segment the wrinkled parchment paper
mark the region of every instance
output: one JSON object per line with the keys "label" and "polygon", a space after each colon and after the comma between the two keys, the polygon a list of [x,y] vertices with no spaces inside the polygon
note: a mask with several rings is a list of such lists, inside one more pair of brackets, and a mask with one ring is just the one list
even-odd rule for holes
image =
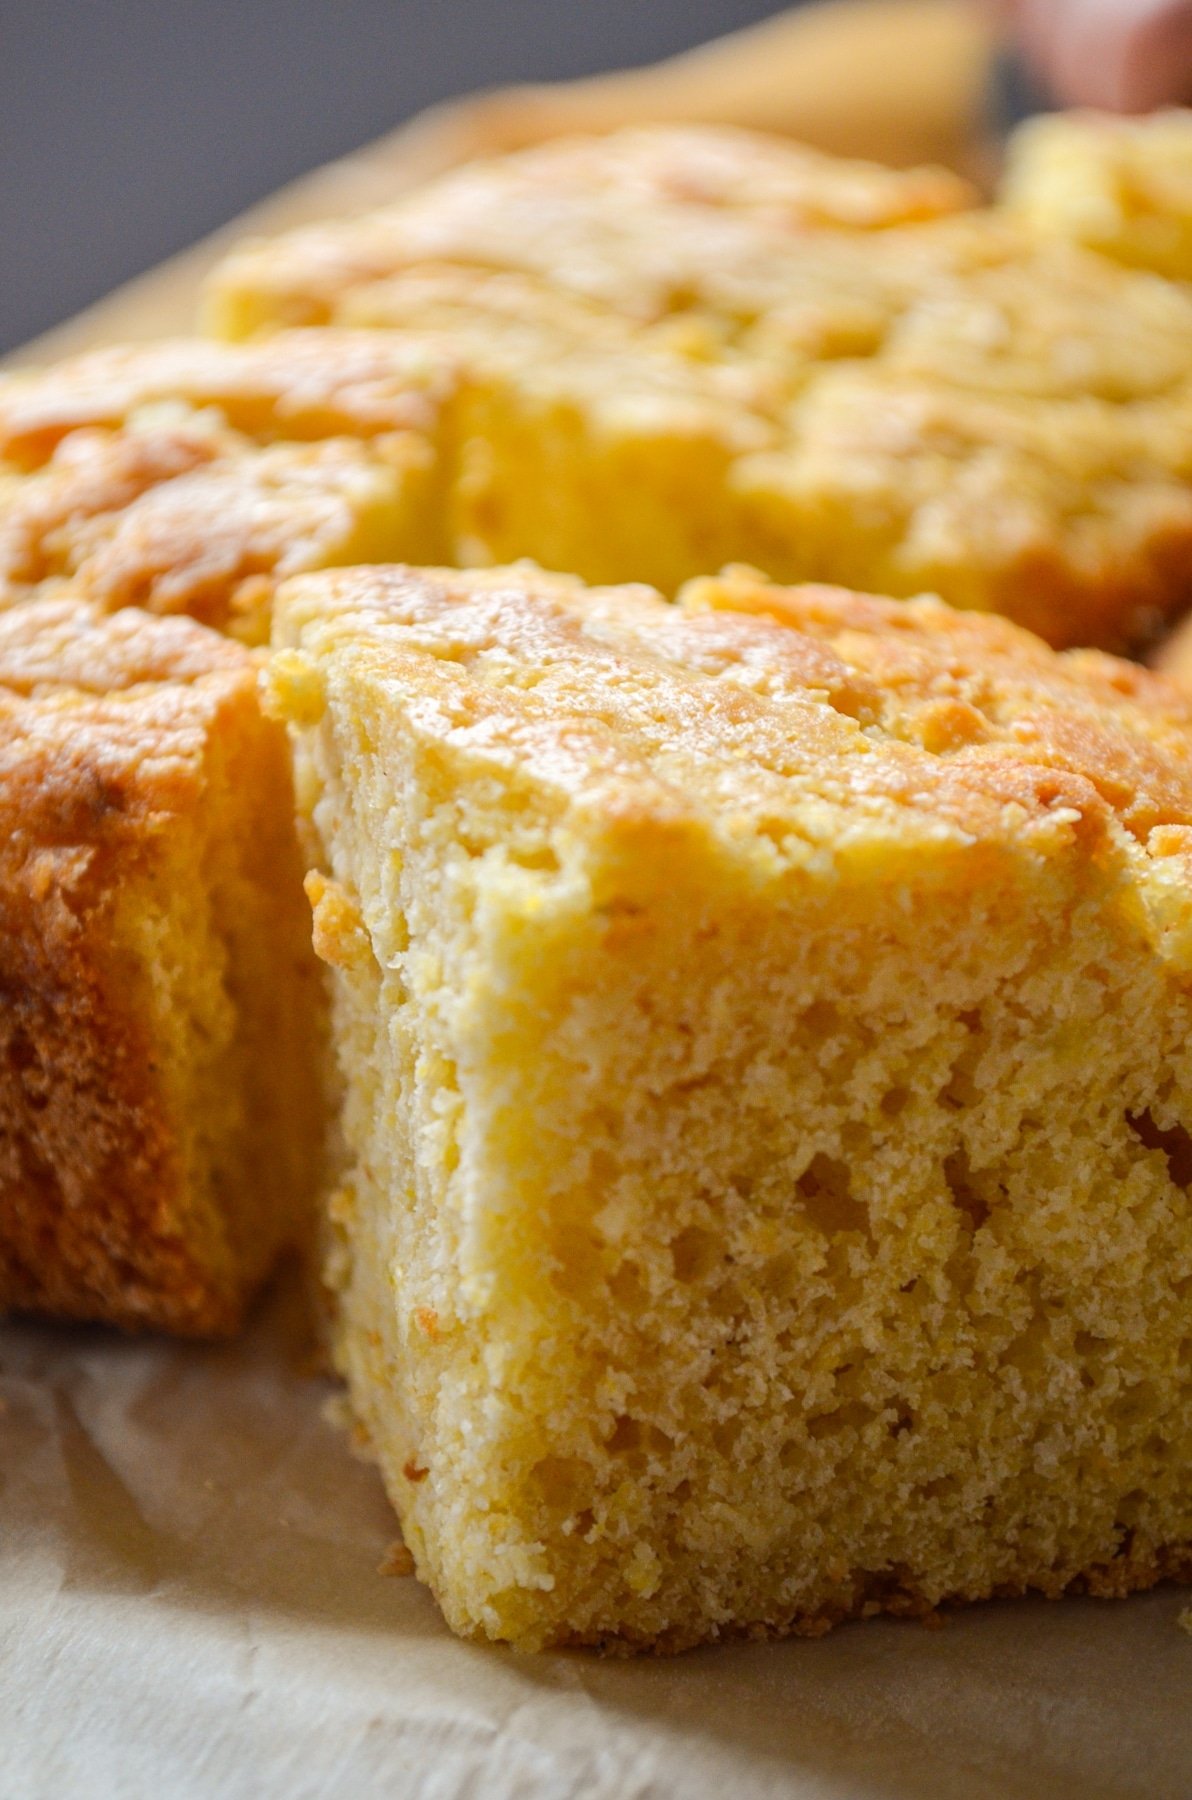
{"label": "wrinkled parchment paper", "polygon": [[1192,1596],[1170,1589],[1126,1602],[1002,1603],[955,1613],[942,1631],[890,1620],[847,1627],[820,1641],[726,1646],[667,1661],[612,1662],[577,1653],[534,1658],[454,1641],[418,1582],[377,1573],[397,1530],[376,1475],[325,1417],[332,1384],[303,1372],[305,1337],[298,1301],[282,1285],[243,1342],[215,1349],[32,1326],[0,1326],[0,1796],[7,1800],[68,1796],[397,1797],[437,1800],[559,1797],[850,1800],[1070,1800],[1188,1800],[1192,1793],[1192,1639],[1176,1622]]}

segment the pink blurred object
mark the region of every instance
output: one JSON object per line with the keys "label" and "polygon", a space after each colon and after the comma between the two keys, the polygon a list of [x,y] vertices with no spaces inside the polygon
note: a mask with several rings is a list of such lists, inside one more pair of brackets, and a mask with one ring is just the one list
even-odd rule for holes
{"label": "pink blurred object", "polygon": [[1133,113],[1192,99],[1192,0],[1001,0],[997,10],[1008,23],[1023,59],[1060,103]]}

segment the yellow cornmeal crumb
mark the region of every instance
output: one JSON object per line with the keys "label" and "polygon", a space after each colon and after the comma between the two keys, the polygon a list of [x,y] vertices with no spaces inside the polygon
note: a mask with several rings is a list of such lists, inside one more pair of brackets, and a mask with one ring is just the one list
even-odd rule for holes
{"label": "yellow cornmeal crumb", "polygon": [[1003,189],[1006,205],[1042,230],[1078,241],[1121,261],[1182,281],[1192,280],[1192,111],[1176,108],[1141,118],[1113,118],[1091,113],[1047,114],[1020,128],[1012,143]]}
{"label": "yellow cornmeal crumb", "polygon": [[1192,1606],[1184,1609],[1177,1616],[1177,1623],[1180,1629],[1192,1636]]}
{"label": "yellow cornmeal crumb", "polygon": [[518,268],[596,305],[607,302],[640,318],[657,317],[705,294],[683,286],[695,272],[724,296],[733,293],[738,268],[748,277],[761,265],[764,250],[788,250],[821,229],[870,235],[907,222],[948,214],[973,203],[968,185],[940,169],[895,170],[825,155],[781,139],[721,127],[653,126],[631,128],[596,138],[565,138],[505,157],[476,162],[420,189],[407,200],[352,221],[315,225],[276,239],[251,241],[226,258],[209,289],[208,318],[221,335],[241,338],[265,327],[325,324],[336,316],[344,296],[405,267],[463,264],[490,270]]}
{"label": "yellow cornmeal crumb", "polygon": [[1029,1590],[1116,1595],[1192,1569],[1192,1447],[1186,1297],[1192,1278],[1192,705],[1156,677],[1091,651],[1059,657],[1006,622],[826,589],[775,589],[746,571],[693,585],[674,607],[644,587],[598,590],[525,568],[479,574],[393,569],[304,576],[279,590],[274,631],[287,660],[276,698],[320,691],[293,719],[300,783],[323,854],[315,901],[353,919],[364,953],[332,966],[349,1165],[332,1237],[335,1353],[418,1565],[456,1631],[537,1646],[568,1643],[670,1649],[734,1633],[820,1632],[838,1619]]}
{"label": "yellow cornmeal crumb", "polygon": [[381,1576],[403,1578],[415,1573],[413,1558],[404,1543],[399,1539],[391,1543],[376,1570]]}
{"label": "yellow cornmeal crumb", "polygon": [[[662,126],[552,144],[459,169],[372,216],[317,226],[234,252],[212,278],[207,319],[218,333],[236,338],[294,323],[371,327],[406,342],[440,335],[460,362],[455,402],[442,416],[447,558],[471,566],[528,556],[596,582],[646,579],[671,594],[688,578],[733,560],[750,560],[779,578],[833,580],[906,596],[930,589],[965,607],[1003,612],[1057,643],[1131,644],[1187,602],[1192,549],[1192,296],[1083,248],[1066,224],[1023,217],[1023,206],[975,208],[963,187],[934,171],[879,171],[741,131]],[[1114,124],[1097,122],[1093,140],[1113,144]]]}

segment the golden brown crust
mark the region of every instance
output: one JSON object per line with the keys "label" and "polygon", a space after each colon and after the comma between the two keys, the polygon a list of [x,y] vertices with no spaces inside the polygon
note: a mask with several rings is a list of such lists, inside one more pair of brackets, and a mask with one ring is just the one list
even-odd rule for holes
{"label": "golden brown crust", "polygon": [[[824,587],[778,588],[747,572],[691,583],[674,609],[644,588],[586,590],[574,581],[525,568],[485,573],[398,569],[353,570],[297,579],[281,590],[280,642],[307,644],[319,669],[395,672],[426,698],[426,730],[472,733],[493,758],[512,761],[531,753],[541,773],[577,801],[627,821],[706,822],[724,804],[716,769],[735,770],[741,824],[813,802],[837,811],[864,793],[876,816],[895,808],[900,830],[930,832],[936,824],[1001,840],[1052,829],[1065,816],[1124,856],[1150,844],[1156,856],[1175,854],[1192,822],[1192,778],[1186,757],[1192,702],[1163,678],[1095,651],[1057,655],[1006,619],[955,612],[935,601],[896,602]],[[502,671],[523,661],[549,670],[532,684],[513,681]]]}
{"label": "golden brown crust", "polygon": [[210,320],[224,335],[244,336],[262,325],[316,325],[335,320],[344,296],[403,267],[440,263],[516,268],[556,277],[588,299],[610,298],[637,318],[656,317],[671,310],[693,268],[719,272],[721,287],[730,288],[743,256],[748,267],[758,266],[760,246],[795,245],[816,229],[868,233],[952,212],[973,203],[969,186],[941,169],[890,170],[873,164],[843,161],[780,139],[734,129],[656,126],[621,131],[602,138],[563,139],[510,156],[468,165],[392,206],[350,223],[309,227],[269,244],[251,243],[232,255],[217,274],[210,293]]}
{"label": "golden brown crust", "polygon": [[[242,1296],[221,1287],[187,1239],[175,1207],[185,1179],[178,1160],[176,1123],[169,1116],[154,1072],[158,1046],[133,1008],[119,960],[112,955],[103,889],[117,879],[114,865],[84,851],[54,856],[44,848],[16,866],[8,856],[0,867],[0,928],[2,932],[0,1041],[6,1074],[0,1092],[0,1310],[28,1311],[61,1318],[99,1319],[131,1329],[151,1325],[182,1333],[210,1334],[232,1329],[239,1320]],[[89,812],[97,819],[108,802],[97,793]]]}
{"label": "golden brown crust", "polygon": [[684,595],[686,610],[770,615],[836,650],[856,683],[868,675],[883,726],[900,740],[920,745],[936,758],[937,778],[946,784],[957,767],[1053,769],[1081,784],[1080,805],[1087,813],[1090,789],[1136,842],[1146,843],[1153,831],[1192,825],[1192,778],[1186,757],[1192,704],[1175,684],[1136,665],[1089,649],[1054,656],[1046,645],[1004,619],[956,612],[928,599],[903,604],[839,589],[782,589],[743,573],[691,584]]}
{"label": "golden brown crust", "polygon": [[450,358],[422,343],[332,333],[295,335],[289,340],[244,348],[181,340],[98,352],[57,369],[0,377],[0,512],[0,607],[34,598],[62,582],[107,611],[130,604],[161,613],[183,611],[255,643],[265,639],[274,582],[301,568],[421,553],[425,491],[433,476],[434,454],[429,438],[450,378]]}
{"label": "golden brown crust", "polygon": [[0,379],[0,605],[68,578],[99,605],[187,611],[252,643],[265,640],[274,582],[297,569],[376,561],[502,563],[524,554],[599,582],[646,577],[670,593],[689,577],[742,557],[786,580],[818,579],[1007,613],[1059,646],[1093,642],[1115,650],[1146,642],[1192,590],[1192,304],[1184,288],[1130,271],[998,208],[964,209],[967,193],[937,171],[882,172],[733,131],[656,128],[547,146],[455,172],[375,216],[336,223],[238,253],[215,279],[216,324],[233,336],[309,318],[326,324],[237,345],[183,341],[98,352],[57,370]]}
{"label": "golden brown crust", "polygon": [[792,413],[797,427],[791,444],[747,460],[737,478],[758,523],[758,560],[781,575],[796,573],[899,595],[938,591],[955,605],[1004,613],[1059,648],[1089,643],[1116,650],[1148,639],[1166,614],[1183,606],[1192,587],[1192,412],[1182,400],[1121,405],[1097,398],[1033,400],[918,377],[875,363],[825,372],[811,383]]}
{"label": "golden brown crust", "polygon": [[0,1184],[0,1308],[205,1334],[232,1329],[246,1299],[235,1272],[222,1267],[187,1217],[188,1178],[148,996],[149,983],[118,926],[120,906],[161,875],[170,840],[202,801],[206,739],[239,708],[255,705],[255,667],[249,654],[185,621],[156,622],[135,614],[108,621],[67,600],[0,615]]}
{"label": "golden brown crust", "polygon": [[188,410],[215,414],[230,429],[257,443],[312,440],[341,436],[364,438],[433,427],[436,409],[450,385],[453,370],[443,348],[356,332],[293,332],[283,340],[236,346],[200,339],[174,339],[102,349],[43,370],[11,372],[0,378],[0,458],[25,471],[42,465],[66,436],[81,429],[119,429],[148,409],[167,407],[156,416],[163,426],[186,423]]}

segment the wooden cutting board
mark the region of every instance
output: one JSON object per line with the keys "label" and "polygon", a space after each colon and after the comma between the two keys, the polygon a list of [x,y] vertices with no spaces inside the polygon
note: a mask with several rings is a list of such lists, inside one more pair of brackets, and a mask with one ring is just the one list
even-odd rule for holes
{"label": "wooden cutting board", "polygon": [[571,83],[504,89],[441,105],[354,153],[288,185],[217,231],[14,353],[11,362],[41,362],[120,339],[143,339],[194,329],[198,291],[209,268],[234,241],[377,206],[418,182],[470,158],[575,131],[601,131],[648,119],[732,123],[787,134],[833,152],[897,164],[940,162],[979,178],[989,161],[983,108],[993,40],[982,8],[965,0],[823,0],[648,68]]}

